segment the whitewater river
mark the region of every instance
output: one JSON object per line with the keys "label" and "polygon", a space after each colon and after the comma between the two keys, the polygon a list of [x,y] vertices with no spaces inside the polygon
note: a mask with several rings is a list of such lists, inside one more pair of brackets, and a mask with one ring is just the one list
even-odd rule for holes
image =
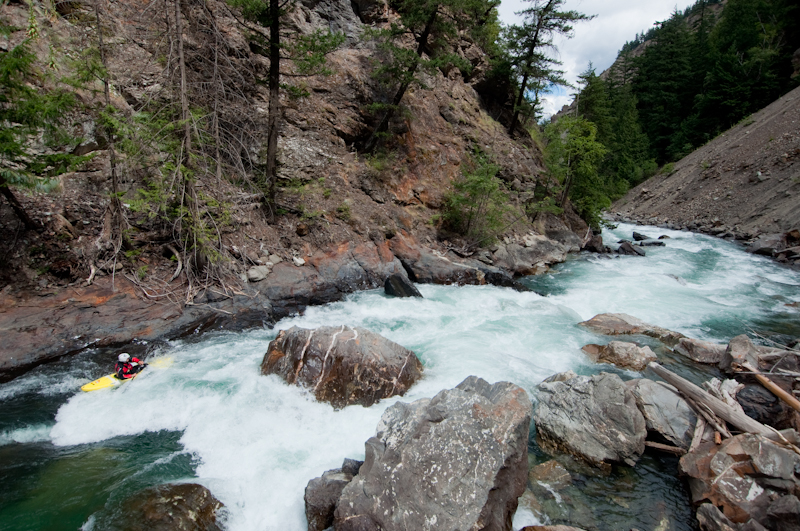
{"label": "whitewater river", "polygon": [[[233,531],[305,530],[303,492],[308,480],[340,465],[344,457],[363,458],[365,441],[371,436],[384,409],[396,401],[430,397],[474,374],[491,382],[509,380],[525,388],[535,401],[535,386],[550,374],[571,369],[585,375],[613,368],[591,363],[579,348],[586,343],[609,341],[575,325],[603,312],[623,312],[692,337],[723,342],[747,330],[778,339],[800,336],[800,273],[748,254],[734,244],[704,236],[641,226],[645,234],[670,236],[663,248],[647,248],[647,258],[580,255],[542,276],[525,280],[535,292],[525,293],[489,286],[454,287],[418,285],[425,299],[391,299],[378,290],[355,294],[336,304],[308,309],[305,315],[280,321],[273,330],[210,334],[194,340],[159,344],[149,356],[173,358],[172,366],[148,369],[141,377],[116,389],[82,394],[78,386],[111,371],[118,350],[89,351],[36,369],[0,387],[0,530],[112,530],[126,499],[143,488],[167,482],[198,482],[208,487],[227,507],[227,528]],[[369,408],[353,406],[337,411],[273,376],[259,376],[259,364],[277,329],[343,324],[365,327],[415,351],[424,365],[425,376],[404,398],[385,400]],[[543,504],[547,512],[538,522],[565,516],[596,529],[688,530],[694,527],[684,486],[673,477],[677,461],[647,454],[636,468],[618,467],[608,478],[585,471],[576,475],[576,486]],[[656,349],[663,362],[697,380],[703,374],[677,364],[666,349]],[[630,236],[634,226],[622,224],[603,235],[607,242]],[[515,519],[515,528],[537,522],[533,513],[521,508]],[[531,464],[547,459],[531,442]],[[635,374],[616,371],[628,379]]]}

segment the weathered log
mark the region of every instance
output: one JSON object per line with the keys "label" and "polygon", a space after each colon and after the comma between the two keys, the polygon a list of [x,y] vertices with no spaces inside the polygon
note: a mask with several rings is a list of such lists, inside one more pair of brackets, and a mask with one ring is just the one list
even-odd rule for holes
{"label": "weathered log", "polygon": [[800,412],[800,402],[790,394],[781,388],[769,379],[757,369],[748,364],[743,364],[744,368],[751,372],[762,385],[797,411]]}
{"label": "weathered log", "polygon": [[684,449],[677,447],[669,445],[658,443],[651,441],[645,441],[645,446],[653,448],[662,451],[674,454],[680,456],[684,455],[687,453]]}
{"label": "weathered log", "polygon": [[700,404],[706,405],[715,414],[741,431],[753,433],[762,435],[772,440],[779,440],[777,432],[751,418],[711,395],[704,390],[658,364],[652,361],[648,366],[652,371],[679,390],[682,394]]}
{"label": "weathered log", "polygon": [[697,416],[697,421],[692,440],[689,450],[689,454],[690,453],[697,449],[701,443],[705,432],[706,424],[705,419],[700,415]]}

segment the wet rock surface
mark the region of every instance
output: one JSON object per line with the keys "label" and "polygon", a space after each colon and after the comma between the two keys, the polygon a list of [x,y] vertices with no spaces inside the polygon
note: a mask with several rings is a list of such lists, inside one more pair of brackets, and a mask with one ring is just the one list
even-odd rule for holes
{"label": "wet rock surface", "polygon": [[596,466],[607,466],[611,463],[620,462],[633,466],[643,452],[646,433],[645,419],[637,407],[634,394],[617,375],[606,373],[593,376],[578,376],[562,381],[544,382],[538,386],[538,400],[534,414],[539,440],[546,449],[566,452]]}
{"label": "wet rock surface", "polygon": [[422,376],[422,364],[413,352],[381,336],[363,328],[343,326],[339,327],[323,327],[313,330],[303,329],[296,327],[280,331],[277,338],[270,343],[261,365],[262,374],[277,374],[290,384],[297,384],[312,391],[317,400],[329,402],[338,409],[352,404],[369,406],[384,398],[397,395],[401,396]]}
{"label": "wet rock surface", "polygon": [[125,504],[124,515],[120,522],[124,531],[222,531],[222,527],[217,522],[217,515],[224,505],[215,498],[207,488],[197,484],[179,484],[177,485],[164,485],[144,490],[133,497]]}
{"label": "wet rock surface", "polygon": [[611,341],[606,345],[588,344],[581,349],[596,362],[601,363],[609,363],[621,368],[637,371],[641,371],[645,369],[648,363],[652,361],[657,361],[657,357],[648,346],[641,347],[633,343],[615,341]]}
{"label": "wet rock surface", "polygon": [[645,418],[647,431],[656,434],[669,444],[684,449],[688,449],[691,443],[693,433],[697,420],[696,414],[674,388],[666,384],[647,379],[637,379],[627,383],[634,395],[637,406]]}
{"label": "wet rock surface", "polygon": [[403,276],[395,274],[387,278],[384,284],[385,294],[396,297],[423,297],[419,291],[408,279]]}
{"label": "wet rock surface", "polygon": [[600,314],[587,321],[578,324],[586,327],[597,333],[613,336],[622,335],[646,335],[660,340],[666,345],[671,346],[676,344],[680,339],[684,337],[682,334],[675,332],[653,325],[647,323],[627,314],[619,313],[608,313],[604,314]]}
{"label": "wet rock surface", "polygon": [[342,467],[324,472],[322,476],[311,480],[307,485],[304,496],[306,518],[308,523],[308,531],[323,531],[332,526],[334,518],[334,510],[344,488],[358,472],[363,462],[345,458]]}
{"label": "wet rock surface", "polygon": [[492,385],[472,375],[453,389],[441,391],[434,398],[395,404],[385,411],[377,428],[376,436],[366,441],[366,459],[357,476],[345,487],[336,509],[334,527],[337,531],[400,530],[454,530],[459,529],[510,530],[512,517],[517,507],[517,498],[524,492],[527,476],[527,444],[530,421],[530,401],[523,389],[506,381]]}

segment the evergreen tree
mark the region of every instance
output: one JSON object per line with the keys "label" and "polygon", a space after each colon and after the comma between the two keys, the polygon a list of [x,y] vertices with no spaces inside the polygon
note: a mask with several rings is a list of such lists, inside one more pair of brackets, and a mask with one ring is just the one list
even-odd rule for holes
{"label": "evergreen tree", "polygon": [[[389,29],[367,31],[366,36],[375,40],[386,57],[373,74],[386,85],[394,88],[394,95],[388,103],[373,105],[374,109],[382,111],[382,116],[363,149],[369,153],[375,148],[379,139],[384,135],[406,92],[414,84],[423,86],[420,74],[453,65],[467,72],[472,66],[461,57],[449,51],[448,40],[457,38],[459,30],[471,29],[479,41],[485,39],[485,25],[496,18],[496,7],[500,2],[495,0],[402,0],[396,4],[401,20],[400,24],[393,23]],[[415,43],[414,49],[407,48],[402,41],[410,35]]]}
{"label": "evergreen tree", "polygon": [[563,72],[557,68],[561,63],[547,53],[555,50],[553,39],[556,34],[571,37],[573,29],[572,24],[579,21],[591,19],[595,16],[589,16],[573,10],[561,11],[566,0],[527,0],[532,6],[518,13],[523,16],[523,25],[513,25],[508,28],[508,51],[519,86],[515,101],[512,119],[509,128],[509,133],[513,135],[519,122],[520,113],[524,111],[527,91],[532,90],[535,94],[550,85],[569,85],[562,77]]}
{"label": "evergreen tree", "polygon": [[[69,170],[86,159],[69,154],[64,148],[77,144],[77,140],[67,135],[62,127],[67,112],[74,104],[73,94],[60,89],[43,90],[45,73],[35,67],[36,58],[29,46],[39,33],[35,14],[31,5],[31,17],[26,39],[0,54],[0,191],[27,229],[35,229],[39,226],[27,213],[12,191],[12,187],[33,188],[45,187],[52,178]],[[0,34],[7,35],[20,30],[0,22]]]}

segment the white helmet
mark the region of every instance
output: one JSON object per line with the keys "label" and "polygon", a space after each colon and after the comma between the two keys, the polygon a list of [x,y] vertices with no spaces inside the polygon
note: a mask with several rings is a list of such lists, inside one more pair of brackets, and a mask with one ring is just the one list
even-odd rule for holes
{"label": "white helmet", "polygon": [[127,353],[123,353],[118,356],[118,358],[119,362],[123,362],[124,363],[129,361],[130,357],[131,356]]}

